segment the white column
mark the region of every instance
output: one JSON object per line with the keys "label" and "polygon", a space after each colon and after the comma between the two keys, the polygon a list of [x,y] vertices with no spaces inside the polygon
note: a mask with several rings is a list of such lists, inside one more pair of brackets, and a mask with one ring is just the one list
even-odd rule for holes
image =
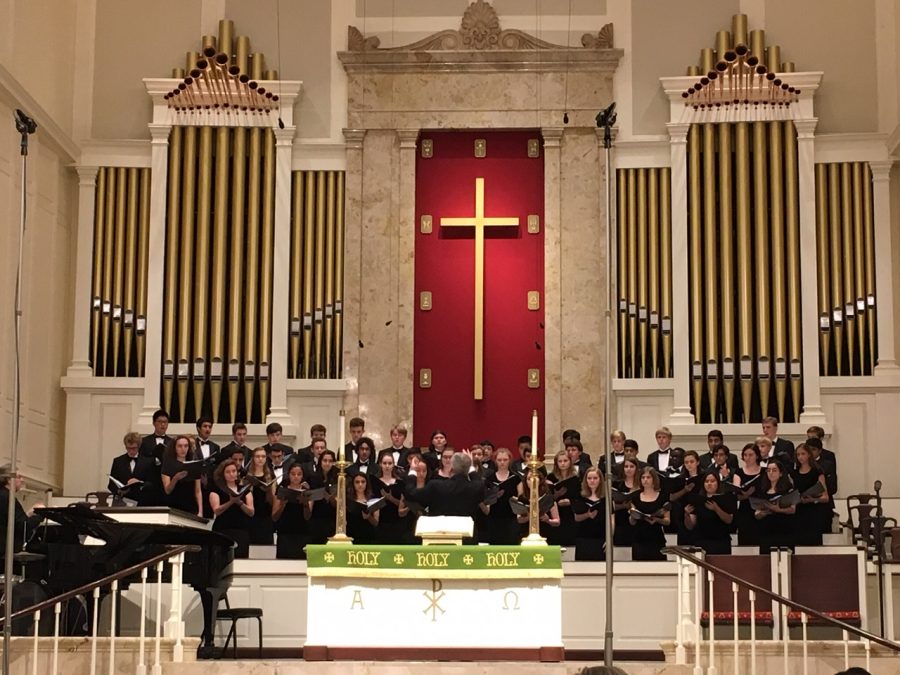
{"label": "white column", "polygon": [[673,301],[672,331],[674,384],[673,397],[673,408],[669,420],[670,425],[694,424],[695,419],[690,406],[689,336],[688,244],[687,181],[687,135],[691,125],[687,123],[668,123],[667,128],[670,138],[671,186],[671,258]]}
{"label": "white column", "polygon": [[874,229],[876,284],[876,308],[878,351],[878,360],[875,370],[876,375],[899,369],[895,358],[894,328],[894,298],[891,232],[891,212],[890,173],[893,161],[869,162],[872,174],[874,211]]}
{"label": "white column", "polygon": [[[800,423],[823,426],[827,420],[821,403],[819,360],[819,340],[817,264],[828,264],[828,261],[816,261],[816,264],[800,264],[802,361],[803,393],[804,405],[799,418]],[[798,155],[799,239],[801,251],[816,251],[815,142],[816,118],[794,120],[797,136]]]}
{"label": "white column", "polygon": [[272,331],[271,361],[269,365],[270,411],[266,419],[266,423],[279,422],[285,429],[285,435],[296,435],[287,407],[287,356],[288,348],[291,228],[291,203],[292,177],[291,173],[292,143],[296,128],[292,126],[281,129],[274,129],[276,147],[275,168],[274,251],[273,266]]}
{"label": "white column", "polygon": [[544,170],[544,208],[543,221],[540,225],[544,233],[544,375],[545,391],[544,438],[534,440],[540,448],[553,447],[547,444],[548,435],[552,432],[554,440],[556,431],[562,428],[562,321],[561,298],[562,294],[561,203],[561,142],[563,127],[545,127],[540,130],[543,138]]}
{"label": "white column", "polygon": [[92,306],[91,290],[96,178],[98,173],[98,166],[77,166],[76,170],[79,178],[78,197],[78,217],[76,247],[72,361],[67,370],[67,376],[92,377],[93,371],[90,362],[90,330]]}
{"label": "white column", "polygon": [[397,329],[398,350],[395,380],[397,384],[397,409],[394,416],[398,420],[412,420],[414,389],[413,358],[414,352],[414,313],[415,235],[418,225],[415,221],[416,153],[419,129],[400,129],[398,133],[400,141],[400,181],[399,204],[399,226],[397,230],[397,310],[398,314]]}
{"label": "white column", "polygon": [[148,429],[152,424],[152,414],[160,405],[161,346],[162,336],[165,251],[168,149],[171,124],[148,124],[151,135],[151,178],[147,298],[144,391],[144,407],[138,418],[138,425]]}

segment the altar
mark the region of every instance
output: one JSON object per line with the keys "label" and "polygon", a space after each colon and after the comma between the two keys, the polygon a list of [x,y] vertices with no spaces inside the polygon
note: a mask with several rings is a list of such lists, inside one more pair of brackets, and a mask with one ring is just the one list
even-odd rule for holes
{"label": "altar", "polygon": [[563,656],[561,609],[562,561],[559,547],[524,548],[517,546],[311,546],[307,547],[309,587],[307,609],[307,637],[303,656],[308,660],[357,659],[487,659],[561,661]]}

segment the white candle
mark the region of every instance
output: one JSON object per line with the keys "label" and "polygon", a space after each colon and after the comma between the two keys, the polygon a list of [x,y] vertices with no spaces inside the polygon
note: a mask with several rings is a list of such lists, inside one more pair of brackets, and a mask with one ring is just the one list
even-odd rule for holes
{"label": "white candle", "polygon": [[536,461],[538,458],[538,414],[537,410],[533,410],[532,423],[532,429],[531,433],[532,437],[532,456]]}
{"label": "white candle", "polygon": [[342,457],[344,452],[345,442],[345,414],[342,409],[340,412],[340,429],[339,440],[340,438],[339,446],[336,453],[337,461],[342,461]]}

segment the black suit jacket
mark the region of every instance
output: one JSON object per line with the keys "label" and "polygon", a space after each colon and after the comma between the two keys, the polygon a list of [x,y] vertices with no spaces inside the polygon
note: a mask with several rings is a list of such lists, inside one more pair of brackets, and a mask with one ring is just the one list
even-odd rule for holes
{"label": "black suit jacket", "polygon": [[238,446],[236,442],[232,440],[228,444],[221,448],[219,459],[216,464],[220,464],[227,459],[229,459],[234,452],[241,451],[243,455],[243,463],[245,466],[250,455],[250,448],[244,445]]}
{"label": "black suit jacket", "polygon": [[[135,464],[134,470],[131,469],[131,458],[125,453],[114,458],[109,473],[115,479],[125,484],[132,478],[144,481],[144,485],[132,489],[125,492],[125,496],[131,499],[135,499],[141,506],[155,505],[160,501],[160,497],[158,488],[159,470],[156,466],[154,459],[139,455],[134,458]],[[116,495],[119,489],[110,479],[107,490]]]}
{"label": "black suit jacket", "polygon": [[[704,472],[711,468],[715,462],[712,453],[709,451],[700,456],[700,468]],[[733,453],[729,453],[726,460],[726,466],[733,472],[739,468],[739,464],[737,456]]]}
{"label": "black suit jacket", "polygon": [[139,454],[146,457],[150,457],[159,460],[160,465],[166,448],[174,445],[174,438],[167,435],[163,436],[164,443],[160,444],[156,441],[157,437],[153,434],[151,434],[143,437],[139,450]]}
{"label": "black suit jacket", "polygon": [[792,467],[795,461],[794,454],[794,445],[789,440],[779,437],[775,441],[772,451],[775,457],[787,463],[788,467]]}
{"label": "black suit jacket", "polygon": [[370,476],[376,472],[377,463],[374,457],[370,456],[367,462],[362,462],[356,459],[347,470],[348,474],[351,478],[356,475],[363,472],[361,467],[366,466],[365,475]]}
{"label": "black suit jacket", "polygon": [[825,475],[826,484],[829,494],[832,498],[837,492],[838,485],[837,482],[836,457],[835,453],[827,449],[823,449],[820,454],[817,464]]}
{"label": "black suit jacket", "polygon": [[407,498],[429,508],[428,516],[462,516],[475,517],[480,503],[484,500],[485,492],[484,482],[480,478],[460,475],[454,475],[448,480],[433,480],[421,488],[414,487],[408,490]]}
{"label": "black suit jacket", "polygon": [[[621,469],[623,462],[617,462],[615,453],[611,453],[611,457],[613,465],[613,476],[619,478],[622,474],[622,469]],[[606,455],[602,454],[598,459],[598,467],[603,475],[606,475]]]}
{"label": "black suit jacket", "polygon": [[267,457],[274,448],[280,448],[283,452],[285,458],[289,455],[294,454],[294,449],[290,446],[286,444],[282,443],[267,443],[262,446],[266,451]]}
{"label": "black suit jacket", "polygon": [[[650,466],[655,470],[659,470],[658,461],[661,451],[657,450],[649,454],[646,464]],[[669,456],[669,462],[668,467],[679,469],[681,466],[680,462],[676,464],[673,460],[671,447],[668,452]]]}
{"label": "black suit jacket", "polygon": [[213,456],[221,450],[221,447],[216,443],[210,439],[206,441],[201,441],[198,436],[195,440],[196,442],[196,452],[198,453],[197,458],[203,458],[202,452],[200,446],[205,443],[209,446],[209,456]]}

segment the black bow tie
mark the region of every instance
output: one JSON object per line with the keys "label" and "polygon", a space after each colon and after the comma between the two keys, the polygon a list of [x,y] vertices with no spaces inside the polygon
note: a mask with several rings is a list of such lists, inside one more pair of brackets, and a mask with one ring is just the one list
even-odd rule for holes
{"label": "black bow tie", "polygon": [[669,450],[658,450],[659,454],[669,454]]}

